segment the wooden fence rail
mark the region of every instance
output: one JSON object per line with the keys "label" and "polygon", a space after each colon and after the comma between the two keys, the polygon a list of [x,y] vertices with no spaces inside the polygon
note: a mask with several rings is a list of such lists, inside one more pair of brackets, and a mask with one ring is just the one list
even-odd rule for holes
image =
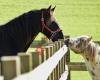
{"label": "wooden fence rail", "polygon": [[[58,79],[56,80],[59,80],[61,76],[59,76],[60,72],[59,74],[59,69],[55,67],[59,66],[59,62],[63,57],[66,53],[67,51],[67,47],[64,45],[61,49],[54,54],[54,55],[44,62],[39,66],[29,73],[18,77],[15,79],[13,80],[33,80],[31,79],[40,80],[48,80],[46,79],[51,80],[52,80],[51,77],[50,73],[51,74],[54,70],[55,68],[57,69],[56,72],[57,70],[56,77],[58,77]],[[61,74],[65,72],[64,71],[63,69]],[[61,67],[60,69],[62,69]],[[49,77],[50,75],[50,79]],[[67,78],[67,75],[66,76]]]}
{"label": "wooden fence rail", "polygon": [[[0,63],[1,65],[0,72],[3,77],[4,78],[0,79],[1,80],[34,80],[32,79],[39,80],[57,80],[61,79],[63,73],[66,73],[66,79],[68,74],[66,70],[65,72],[65,68],[66,54],[68,53],[67,50],[68,48],[63,44],[63,40],[59,40],[59,41],[52,43],[53,42],[49,42],[42,46],[43,50],[43,52],[39,53],[35,51],[34,53],[33,51],[29,52],[25,53],[27,54],[23,53],[19,53],[18,56],[5,56],[1,58],[1,63]],[[14,77],[18,77],[14,79],[13,79]]]}

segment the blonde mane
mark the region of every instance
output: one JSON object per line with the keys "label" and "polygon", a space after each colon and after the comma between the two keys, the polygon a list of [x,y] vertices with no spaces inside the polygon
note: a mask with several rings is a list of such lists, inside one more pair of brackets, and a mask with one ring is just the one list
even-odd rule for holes
{"label": "blonde mane", "polygon": [[96,63],[96,59],[95,58],[97,54],[98,56],[98,54],[100,51],[100,50],[98,50],[100,47],[100,46],[92,41],[90,41],[87,46],[84,50],[82,55],[84,55],[82,56],[88,60],[88,61],[93,62],[91,63],[95,65]]}

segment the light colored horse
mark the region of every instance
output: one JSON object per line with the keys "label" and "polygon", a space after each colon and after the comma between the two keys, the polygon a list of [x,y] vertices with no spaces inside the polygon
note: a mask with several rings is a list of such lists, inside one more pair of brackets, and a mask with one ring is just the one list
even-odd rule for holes
{"label": "light colored horse", "polygon": [[92,37],[86,36],[81,36],[74,38],[70,38],[69,41],[67,40],[65,40],[66,45],[68,43],[69,43],[69,48],[70,46],[71,50],[78,54],[80,54],[84,57],[87,68],[87,69],[91,75],[93,80],[100,80],[100,46],[92,41],[92,39],[91,41]]}

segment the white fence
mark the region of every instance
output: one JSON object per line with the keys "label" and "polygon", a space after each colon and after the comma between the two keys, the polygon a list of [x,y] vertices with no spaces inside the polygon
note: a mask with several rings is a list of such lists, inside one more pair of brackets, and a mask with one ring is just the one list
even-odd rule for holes
{"label": "white fence", "polygon": [[[33,79],[38,80],[47,80],[49,76],[56,67],[59,62],[63,57],[66,53],[68,49],[67,48],[65,44],[64,46],[57,51],[54,55],[44,62],[39,66],[32,71],[28,73],[21,75],[14,79],[12,80],[35,80]],[[67,79],[67,73],[66,76],[65,74],[66,78],[64,76],[65,80]]]}
{"label": "white fence", "polygon": [[3,80],[62,80],[67,78],[68,72],[69,71],[65,70],[66,57],[69,52],[67,47],[65,46],[67,45],[64,45],[62,40],[59,40],[59,41],[52,43],[50,42],[43,46],[41,47],[45,50],[40,54],[38,54],[38,52],[34,51],[36,52],[31,51],[33,52],[28,52],[27,54],[23,53],[19,53],[19,55],[17,56],[6,56],[1,58],[0,67],[0,75],[4,77],[0,77],[0,80],[2,79]]}

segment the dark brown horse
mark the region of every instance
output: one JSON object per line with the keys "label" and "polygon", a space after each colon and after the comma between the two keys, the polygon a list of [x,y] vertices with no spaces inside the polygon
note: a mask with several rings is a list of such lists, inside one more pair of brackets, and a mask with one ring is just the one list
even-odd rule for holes
{"label": "dark brown horse", "polygon": [[0,57],[2,56],[13,55],[17,55],[18,52],[23,52],[27,51],[27,50],[32,42],[38,34],[40,32],[47,36],[47,37],[53,41],[57,41],[59,39],[63,39],[64,37],[62,32],[60,28],[59,29],[59,25],[55,19],[53,15],[53,13],[55,9],[55,7],[53,8],[52,9],[50,5],[48,9],[44,8],[39,10],[33,10],[23,14],[21,16],[17,17],[14,19],[5,24],[0,26]]}

